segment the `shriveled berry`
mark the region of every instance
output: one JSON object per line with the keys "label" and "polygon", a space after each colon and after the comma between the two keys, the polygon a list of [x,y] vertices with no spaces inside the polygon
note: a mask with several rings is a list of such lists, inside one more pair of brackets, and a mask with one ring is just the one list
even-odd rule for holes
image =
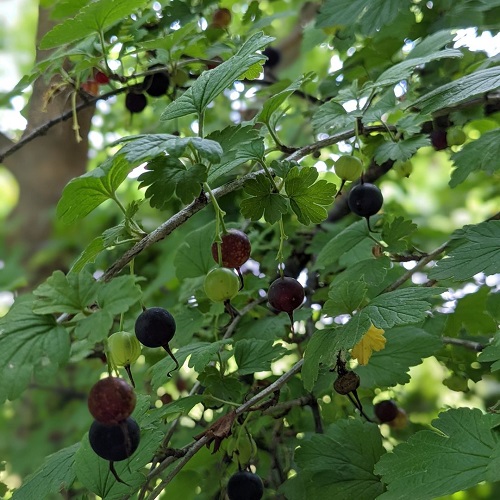
{"label": "shriveled berry", "polygon": [[117,424],[130,416],[135,408],[136,402],[136,395],[132,387],[123,379],[116,377],[108,377],[100,380],[91,388],[88,399],[88,407],[90,412],[94,419],[104,424]]}
{"label": "shriveled berry", "polygon": [[127,459],[134,453],[138,446],[140,441],[140,429],[137,423],[133,418],[130,417],[116,425],[107,425],[94,420],[89,431],[89,441],[92,448],[95,453],[102,458],[113,462]]}
{"label": "shriveled berry", "polygon": [[263,497],[264,489],[263,482],[259,476],[248,471],[243,470],[236,473],[231,476],[228,482],[227,488],[227,492],[229,500],[259,500]]}
{"label": "shriveled berry", "polygon": [[374,413],[378,420],[382,423],[386,423],[390,422],[394,420],[398,414],[398,407],[396,403],[392,400],[386,400],[378,402],[374,406]]}
{"label": "shriveled berry", "polygon": [[341,375],[335,380],[334,385],[334,389],[338,394],[345,395],[355,391],[359,387],[360,383],[360,379],[356,372],[348,371]]}
{"label": "shriveled berry", "polygon": [[[228,232],[222,235],[222,242],[220,243],[222,262],[222,266],[230,268],[238,268],[242,265],[249,259],[251,251],[251,245],[247,235],[243,232],[237,229],[229,229]],[[218,244],[214,242],[211,248],[212,255],[215,261],[219,263],[218,248]]]}

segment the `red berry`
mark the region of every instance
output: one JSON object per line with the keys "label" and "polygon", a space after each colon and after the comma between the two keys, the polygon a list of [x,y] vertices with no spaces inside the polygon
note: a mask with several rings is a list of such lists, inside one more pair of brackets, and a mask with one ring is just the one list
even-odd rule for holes
{"label": "red berry", "polygon": [[[249,259],[251,250],[251,244],[246,234],[240,230],[234,229],[229,229],[227,233],[222,235],[221,249],[222,263],[222,267],[234,268],[238,268]],[[218,246],[216,242],[213,242],[211,249],[213,258],[217,262],[219,261],[218,254]]]}
{"label": "red berry", "polygon": [[270,305],[277,310],[286,312],[290,314],[301,305],[304,299],[305,295],[304,289],[298,281],[290,277],[280,277],[273,282],[269,288],[268,293],[268,300]]}
{"label": "red berry", "polygon": [[109,83],[109,77],[104,73],[100,71],[97,71],[95,74],[94,78],[97,83],[103,85],[101,84],[105,84]]}

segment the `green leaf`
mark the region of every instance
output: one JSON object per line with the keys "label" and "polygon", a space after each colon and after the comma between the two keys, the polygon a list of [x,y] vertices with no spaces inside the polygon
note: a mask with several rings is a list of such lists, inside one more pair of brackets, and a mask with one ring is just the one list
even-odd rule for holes
{"label": "green leaf", "polygon": [[330,360],[330,350],[329,348],[336,334],[335,330],[331,329],[315,331],[308,343],[304,355],[304,364],[301,373],[305,389],[311,392],[318,377],[319,367],[323,360],[328,361]]}
{"label": "green leaf", "polygon": [[325,206],[330,205],[333,201],[336,190],[335,185],[325,180],[320,180],[315,182],[319,175],[317,170],[313,167],[294,167],[289,172],[286,178],[285,185],[285,190],[290,200],[290,204],[292,209],[301,223],[307,225],[311,223],[319,223],[324,221],[328,215]]}
{"label": "green leaf", "polygon": [[68,19],[62,23],[57,25],[44,36],[40,43],[40,48],[44,50],[52,48],[79,40],[87,36],[105,29],[122,20],[128,16],[136,9],[142,6],[145,1],[129,0],[97,0],[82,8],[75,17]]}
{"label": "green leaf", "polygon": [[366,423],[359,420],[350,419],[340,421],[334,425],[330,426],[324,435],[314,435],[309,439],[300,441],[300,446],[295,453],[295,459],[301,470],[312,474],[310,480],[306,485],[308,498],[327,498],[343,500],[352,499],[375,499],[384,491],[384,486],[380,479],[373,471],[375,465],[385,453],[380,432],[378,426],[372,423]]}
{"label": "green leaf", "polygon": [[165,121],[195,113],[201,114],[212,101],[228,87],[238,79],[249,69],[255,64],[266,59],[264,55],[255,53],[256,51],[263,48],[275,39],[267,36],[260,32],[252,35],[240,48],[236,54],[223,63],[211,70],[202,73],[188,90],[177,99],[167,106],[160,119]]}
{"label": "green leaf", "polygon": [[95,169],[83,175],[72,180],[65,186],[60,200],[58,203],[56,212],[57,216],[63,223],[68,225],[81,218],[83,218],[105,201],[109,199],[113,199],[115,191],[126,178],[130,168],[129,164],[123,157],[119,156],[108,160]]}
{"label": "green leaf", "polygon": [[52,494],[58,494],[62,488],[68,489],[76,478],[74,467],[75,455],[80,446],[80,442],[68,447],[60,450],[53,454],[47,456],[42,465],[32,474],[24,479],[22,486],[13,493],[12,500],[36,500],[50,496]]}
{"label": "green leaf", "polygon": [[477,360],[482,363],[492,363],[491,372],[495,371],[500,370],[500,336],[498,333],[494,338],[493,342],[484,349],[480,354]]}
{"label": "green leaf", "polygon": [[312,125],[315,133],[325,133],[332,134],[339,131],[350,128],[354,128],[356,117],[354,114],[349,114],[342,105],[333,101],[329,101],[318,108],[315,112],[312,119]]}
{"label": "green leaf", "polygon": [[384,71],[370,87],[371,88],[378,88],[386,86],[392,86],[410,77],[413,71],[416,67],[420,67],[432,61],[447,58],[460,58],[464,56],[459,50],[453,49],[447,49],[435,52],[419,57],[408,57],[400,63],[396,64],[385,71]]}
{"label": "green leaf", "polygon": [[445,29],[433,33],[416,43],[415,47],[411,50],[407,57],[413,59],[425,57],[434,53],[436,49],[440,49],[451,42],[455,39],[456,34],[449,29]]}
{"label": "green leaf", "polygon": [[[226,401],[241,402],[241,399],[244,388],[243,384],[236,378],[232,376],[224,376],[213,366],[209,366],[199,375],[198,379],[203,386],[207,388],[204,393],[206,403],[209,404],[214,403],[214,400],[209,397],[212,396]],[[221,404],[215,401],[216,406]]]}
{"label": "green leaf", "polygon": [[500,87],[500,67],[496,66],[495,67],[479,70],[471,74],[467,75],[435,89],[421,97],[408,106],[419,110],[421,114],[429,114],[441,109],[453,106],[473,97],[479,96],[496,89]]}
{"label": "green leaf", "polygon": [[99,236],[94,238],[91,243],[87,245],[85,249],[73,264],[68,273],[69,274],[78,273],[82,271],[86,265],[90,263],[94,263],[97,257],[106,247],[103,236]]}
{"label": "green leaf", "polygon": [[149,463],[163,436],[161,429],[141,429],[140,443],[138,448],[129,459],[114,463],[115,469],[118,475],[127,485],[116,481],[109,469],[109,462],[97,456],[90,446],[87,433],[83,438],[80,448],[76,454],[75,467],[78,480],[89,490],[106,500],[120,500],[125,496],[138,490],[144,480],[143,468]]}
{"label": "green leaf", "polygon": [[223,151],[223,155],[218,165],[214,165],[210,170],[208,178],[208,182],[210,183],[227,174],[240,165],[247,161],[245,157],[241,156],[237,158],[238,153],[242,147],[255,142],[262,142],[262,151],[264,152],[263,138],[259,137],[259,132],[251,125],[243,126],[237,125],[227,127],[221,131],[217,131],[210,134],[207,139],[212,140],[219,143]]}
{"label": "green leaf", "polygon": [[169,422],[181,416],[188,414],[195,405],[203,401],[204,397],[201,395],[193,395],[184,397],[163,406],[153,413],[157,419],[162,418]]}
{"label": "green leaf", "polygon": [[375,159],[378,164],[381,164],[389,160],[396,160],[405,161],[412,157],[421,147],[428,146],[431,144],[429,136],[415,136],[408,139],[396,141],[388,141],[378,147],[375,153]]}
{"label": "green leaf", "polygon": [[138,302],[141,297],[141,289],[137,283],[137,277],[132,275],[127,275],[114,278],[113,280],[105,283],[100,283],[97,299],[97,303],[101,309],[108,312],[113,315],[117,315],[127,311],[130,307]]}
{"label": "green leaf", "polygon": [[196,164],[188,168],[178,159],[170,156],[165,156],[156,158],[147,164],[147,170],[137,178],[140,183],[139,188],[146,188],[145,197],[150,199],[151,206],[160,210],[164,210],[169,206],[169,202],[175,192],[184,204],[189,203],[200,194],[202,183],[207,180],[207,174],[206,167],[201,164]]}
{"label": "green leaf", "polygon": [[241,375],[270,370],[272,361],[283,355],[286,350],[281,344],[273,345],[273,340],[244,339],[236,342],[234,349],[234,354],[236,362],[238,366],[238,373]]}
{"label": "green leaf", "polygon": [[456,337],[466,335],[494,334],[497,330],[498,323],[488,312],[487,305],[490,298],[493,294],[489,286],[482,286],[476,292],[468,294],[458,300],[453,312],[446,315],[447,320],[443,335]]}
{"label": "green leaf", "polygon": [[40,314],[58,314],[62,313],[75,314],[85,309],[95,301],[99,285],[89,272],[84,272],[65,276],[62,271],[55,271],[50,278],[36,288],[33,293],[37,298],[34,302],[33,312]]}
{"label": "green leaf", "polygon": [[338,234],[331,240],[327,243],[319,253],[316,261],[315,268],[322,269],[333,264],[346,252],[350,250],[356,245],[363,241],[369,234],[366,222],[367,221],[361,220],[350,225]]}
{"label": "green leaf", "polygon": [[269,126],[270,125],[270,121],[273,115],[288,98],[295,91],[299,89],[304,82],[305,78],[301,77],[289,85],[283,90],[274,95],[265,101],[264,105],[261,111],[257,117],[257,121],[265,123]]}
{"label": "green leaf", "polygon": [[246,182],[244,187],[245,191],[251,195],[249,198],[243,200],[240,205],[242,215],[251,220],[258,220],[264,216],[264,219],[271,224],[276,222],[280,219],[282,214],[287,213],[288,209],[286,198],[278,193],[271,192],[271,184],[268,178],[262,174]]}
{"label": "green leaf", "polygon": [[407,249],[407,239],[414,233],[417,228],[417,225],[401,216],[399,216],[384,225],[382,229],[382,240],[388,245],[385,250],[396,253],[401,252]]}
{"label": "green leaf", "polygon": [[451,158],[456,168],[452,172],[451,178],[449,184],[452,188],[463,182],[472,172],[482,170],[492,175],[500,168],[498,161],[500,153],[500,129],[495,129],[484,133],[476,140],[464,145],[461,150],[452,154]]}
{"label": "green leaf", "polygon": [[391,387],[398,384],[405,384],[410,381],[409,368],[420,364],[423,359],[433,355],[442,347],[442,341],[437,336],[432,335],[421,329],[413,326],[402,326],[385,331],[386,344],[384,349],[373,353],[368,364],[364,366],[358,366],[356,370],[364,387]]}
{"label": "green leaf", "polygon": [[211,246],[214,240],[215,232],[215,224],[213,222],[193,231],[187,235],[184,242],[180,245],[174,258],[174,265],[176,269],[176,275],[179,280],[187,278],[193,278],[206,275],[211,268],[215,265],[211,252]]}
{"label": "green leaf", "polygon": [[371,301],[369,305],[363,309],[361,313],[367,316],[376,327],[386,330],[398,325],[403,325],[421,322],[426,318],[430,310],[431,306],[430,302],[432,298],[447,290],[444,288],[432,288],[408,287],[380,295]]}
{"label": "green leaf", "polygon": [[148,134],[129,137],[120,141],[121,142],[127,141],[117,155],[122,155],[132,164],[137,165],[145,161],[161,156],[167,155],[175,158],[186,157],[190,157],[193,149],[197,151],[200,156],[212,163],[220,163],[223,152],[221,146],[218,142],[212,140],[196,137],[180,137],[168,134]]}
{"label": "green leaf", "polygon": [[450,252],[448,256],[438,261],[435,267],[430,270],[429,278],[439,280],[450,279],[454,281],[464,281],[479,273],[483,272],[487,275],[492,275],[500,272],[500,247],[498,243],[500,239],[500,220],[492,220],[472,226],[468,226],[465,230],[465,242]]}
{"label": "green leaf", "polygon": [[7,314],[0,319],[0,401],[11,400],[19,396],[31,381],[32,375],[36,373],[38,378],[44,379],[54,375],[60,366],[68,360],[70,347],[70,340],[66,329],[58,325],[53,315],[40,315],[33,313],[33,297],[28,294],[17,299]]}
{"label": "green leaf", "polygon": [[79,340],[87,339],[89,345],[93,345],[104,340],[108,336],[114,321],[113,315],[106,311],[99,309],[88,316],[83,317],[83,319],[76,317],[77,321],[75,328],[75,337]]}
{"label": "green leaf", "polygon": [[375,466],[375,473],[382,475],[383,480],[388,486],[388,491],[378,498],[382,500],[401,498],[410,498],[420,500],[450,495],[458,491],[465,490],[483,481],[494,481],[498,479],[497,473],[490,469],[492,458],[496,457],[500,439],[496,428],[500,423],[500,415],[492,414],[484,414],[478,409],[461,408],[447,410],[431,423],[436,430],[426,430],[418,432],[409,438],[408,442],[400,444],[394,448],[393,453],[386,454]]}
{"label": "green leaf", "polygon": [[396,17],[400,8],[407,3],[405,0],[326,0],[323,4],[316,20],[316,27],[321,28],[340,25],[351,26],[354,24],[359,24],[361,29],[361,33],[365,35],[369,35],[373,34],[383,26],[392,22]]}
{"label": "green leaf", "polygon": [[338,286],[334,285],[330,286],[328,295],[329,299],[325,303],[322,310],[323,313],[333,317],[343,314],[352,314],[363,302],[367,292],[367,288],[366,283],[362,280],[353,282],[345,281]]}
{"label": "green leaf", "polygon": [[230,339],[223,339],[215,342],[207,343],[203,342],[198,344],[198,348],[194,351],[191,352],[191,356],[189,361],[188,366],[192,368],[199,373],[207,366],[209,362],[216,359],[216,353],[223,348],[223,346],[231,343],[233,341]]}

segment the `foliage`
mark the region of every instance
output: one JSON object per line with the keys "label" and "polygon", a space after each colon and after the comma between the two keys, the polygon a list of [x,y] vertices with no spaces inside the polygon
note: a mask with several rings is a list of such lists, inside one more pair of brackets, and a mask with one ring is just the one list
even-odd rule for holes
{"label": "foliage", "polygon": [[[21,291],[0,323],[0,429],[28,433],[27,445],[0,444],[10,477],[20,475],[23,484],[5,486],[6,498],[99,497],[107,499],[158,497],[210,499],[224,496],[228,479],[239,468],[251,468],[265,480],[264,499],[437,498],[467,489],[471,499],[498,496],[498,394],[486,382],[497,381],[500,358],[498,275],[500,268],[498,201],[499,58],[454,45],[456,28],[472,27],[497,33],[500,28],[500,1],[326,0],[306,23],[308,4],[296,0],[268,2],[227,0],[222,6],[232,11],[231,23],[223,28],[211,22],[217,2],[163,1],[71,0],[50,2],[56,25],[40,40],[41,49],[53,49],[1,102],[20,94],[37,78],[60,77],[77,100],[99,70],[109,78],[94,95],[85,94],[84,105],[106,100],[108,105],[98,109],[95,130],[106,144],[89,161],[88,171],[67,184],[55,209],[58,224],[82,231],[67,250],[73,259],[66,273],[61,266],[29,293]],[[168,345],[181,367],[162,350],[144,347],[138,361],[131,366],[139,402],[133,414],[142,429],[139,448],[128,460],[116,463],[117,481],[108,462],[94,454],[86,434],[92,422],[84,400],[92,385],[107,373],[127,377],[107,362],[107,338],[116,331],[131,331],[143,308],[166,307],[175,319],[176,331]],[[232,300],[214,304],[204,290],[205,275],[218,266],[210,249],[232,227],[245,231],[252,244],[251,259],[240,268],[242,287]],[[289,318],[267,306],[268,285],[282,274],[299,279],[306,291],[305,303]],[[126,91],[145,92],[144,77],[158,70],[168,71],[170,84],[164,96],[149,100],[145,111],[129,122],[123,102]],[[381,186],[384,206],[369,222],[350,214],[347,195],[352,186],[366,181]],[[334,171],[335,160],[347,153],[363,160],[362,178],[345,187]],[[373,404],[385,397],[395,399],[409,417],[381,425],[373,415]],[[334,392],[333,382],[347,371],[357,373],[361,383],[346,396]],[[437,145],[436,134],[458,126],[467,133],[464,145]],[[13,257],[0,279],[3,289],[13,291],[22,280]],[[283,59],[273,68],[264,52],[270,46],[280,51]],[[393,166],[409,159],[413,167],[406,179]],[[28,406],[31,413],[15,421],[12,415]],[[28,444],[34,450],[29,464],[24,460]]]}

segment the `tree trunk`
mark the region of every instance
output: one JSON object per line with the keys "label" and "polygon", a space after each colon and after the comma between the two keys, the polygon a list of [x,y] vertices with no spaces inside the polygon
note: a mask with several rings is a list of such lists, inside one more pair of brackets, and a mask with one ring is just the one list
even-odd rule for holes
{"label": "tree trunk", "polygon": [[[69,180],[85,172],[88,154],[88,135],[94,110],[91,106],[77,114],[82,141],[77,141],[72,120],[64,121],[49,129],[45,135],[38,137],[21,149],[5,159],[4,163],[13,174],[19,184],[20,194],[18,203],[11,217],[14,228],[9,237],[8,242],[11,247],[22,248],[24,263],[28,266],[29,284],[34,284],[55,267],[55,263],[42,270],[33,268],[32,257],[45,246],[52,234],[54,219],[54,208],[60,198],[62,190]],[[65,87],[48,99],[54,87],[61,81],[55,78],[48,82],[41,76],[34,84],[28,108],[27,126],[23,135],[28,134],[47,121],[60,115],[71,107],[71,87]],[[37,34],[37,42],[55,24],[49,19],[50,12],[40,7]],[[46,58],[50,52],[36,50],[36,62]],[[4,136],[0,141],[0,147],[4,150],[9,146]]]}

